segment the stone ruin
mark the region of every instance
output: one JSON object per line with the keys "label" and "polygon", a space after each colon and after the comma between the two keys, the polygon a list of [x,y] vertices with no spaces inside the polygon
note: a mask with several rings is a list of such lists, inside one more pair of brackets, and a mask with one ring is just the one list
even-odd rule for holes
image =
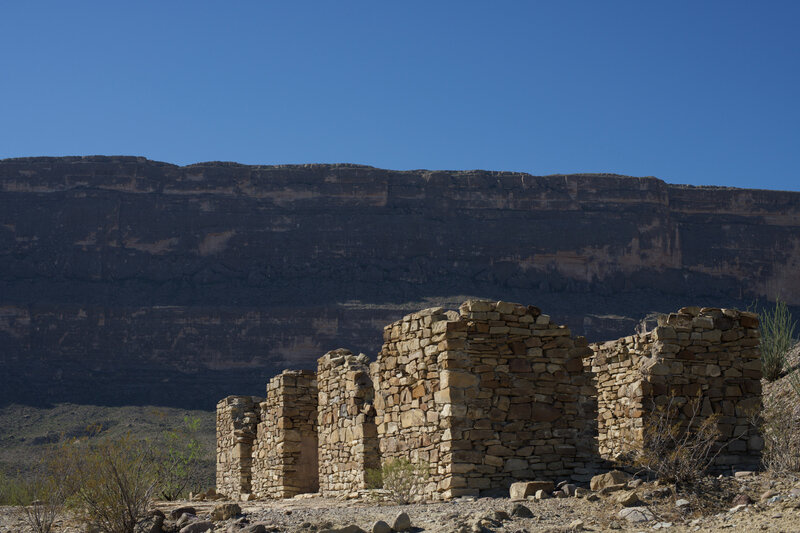
{"label": "stone ruin", "polygon": [[[750,468],[758,463],[763,442],[751,420],[761,403],[758,320],[755,314],[726,309],[690,308],[659,318],[657,328],[615,341],[589,345],[583,337],[573,337],[568,327],[555,324],[536,307],[472,299],[461,305],[458,312],[435,307],[410,314],[384,328],[384,344],[375,361],[339,348],[319,358],[317,371],[285,371],[268,382],[266,399],[232,395],[217,404],[217,492],[239,499],[282,498],[317,492],[326,497],[356,497],[367,488],[367,472],[395,458],[405,458],[430,468],[421,496],[429,500],[498,493],[517,481],[543,479],[585,482],[624,455],[626,447],[645,438],[648,418],[669,402],[683,409],[679,415],[684,425],[693,412],[699,420],[718,412],[721,434],[715,469]],[[699,403],[695,413],[691,408],[696,397]]]}

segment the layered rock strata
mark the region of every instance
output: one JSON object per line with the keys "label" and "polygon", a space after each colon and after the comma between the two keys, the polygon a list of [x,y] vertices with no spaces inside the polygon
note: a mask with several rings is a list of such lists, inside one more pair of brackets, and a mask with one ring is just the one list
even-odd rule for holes
{"label": "layered rock strata", "polygon": [[214,408],[210,400],[234,390],[259,395],[264,383],[284,367],[313,369],[319,356],[335,345],[374,355],[382,348],[381,328],[414,310],[433,306],[455,307],[468,297],[482,296],[536,302],[574,333],[595,342],[627,335],[648,312],[674,310],[687,301],[715,307],[744,307],[757,298],[800,304],[800,193],[670,185],[657,179],[595,174],[539,176],[507,172],[392,171],[353,165],[250,166],[215,162],[181,167],[134,157],[19,158],[0,161],[0,361],[7,379],[0,389],[0,402],[35,403],[60,402],[175,405]]}

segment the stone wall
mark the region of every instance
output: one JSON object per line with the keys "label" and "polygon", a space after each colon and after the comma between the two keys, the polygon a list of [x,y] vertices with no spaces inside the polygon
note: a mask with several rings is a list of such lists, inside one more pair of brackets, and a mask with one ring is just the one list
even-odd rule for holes
{"label": "stone wall", "polygon": [[251,458],[253,441],[256,437],[258,419],[258,405],[262,398],[248,396],[230,396],[218,402],[216,413],[217,460],[216,467],[216,491],[238,500],[243,494],[251,493],[252,462]]}
{"label": "stone wall", "polygon": [[268,385],[266,400],[260,404],[260,419],[253,456],[253,492],[257,497],[286,498],[302,493],[318,491],[317,424],[317,402],[318,392],[315,372],[309,371],[291,371],[287,370],[271,379]]}
{"label": "stone wall", "polygon": [[375,362],[340,348],[318,359],[318,371],[286,371],[269,381],[266,400],[231,396],[218,404],[218,491],[237,497],[251,492],[258,497],[282,498],[319,490],[324,496],[353,497],[366,487],[366,471],[402,457],[425,467],[428,475],[419,496],[428,499],[504,493],[513,481],[534,479],[586,481],[638,442],[642,442],[654,414],[664,405],[678,406],[683,424],[692,415],[691,402],[698,397],[698,421],[717,413],[724,447],[715,457],[715,469],[752,468],[758,464],[763,441],[749,420],[760,407],[760,359],[757,315],[728,309],[690,308],[657,317],[655,329],[590,347],[583,337],[573,337],[568,327],[555,324],[539,308],[500,301],[469,300],[455,312],[433,307],[408,315],[384,328],[384,344]]}
{"label": "stone wall", "polygon": [[697,422],[701,421],[713,413],[719,413],[720,443],[729,443],[716,458],[714,465],[719,470],[736,466],[742,468],[757,467],[764,442],[749,420],[761,407],[761,370],[757,314],[726,309],[687,307],[675,313],[659,317],[657,327],[652,331],[590,346],[595,354],[584,363],[595,374],[599,414],[598,451],[603,458],[614,459],[646,438],[650,417],[670,404],[678,409],[678,418],[684,426],[693,412],[692,401],[698,401]]}
{"label": "stone wall", "polygon": [[581,358],[591,353],[584,338],[573,339],[567,327],[552,324],[537,308],[504,302],[470,301],[462,305],[458,313],[432,308],[408,316],[384,329],[385,344],[372,368],[376,391],[377,422],[382,461],[403,456],[429,463],[431,476],[424,493],[428,497],[451,497],[505,490],[513,481],[545,477],[557,480],[566,478],[589,479],[596,458],[592,448],[596,427],[592,382],[584,371]]}
{"label": "stone wall", "polygon": [[448,318],[457,319],[456,312],[447,313],[441,308],[431,308],[407,315],[403,319],[384,327],[384,344],[375,362],[370,365],[375,391],[376,422],[382,463],[399,458],[405,458],[428,466],[430,477],[423,491],[425,496],[432,497],[450,489],[453,475],[446,457],[451,451],[451,434],[449,430],[451,408],[446,406],[444,400],[435,396],[440,390],[441,369],[440,354],[444,360],[450,347],[444,333],[451,327],[455,336],[460,326],[454,322],[448,322]]}
{"label": "stone wall", "polygon": [[319,437],[319,489],[322,496],[339,497],[356,497],[359,490],[367,488],[367,470],[380,468],[377,432],[375,421],[374,394],[372,381],[369,374],[368,359],[364,354],[355,355],[347,350],[340,349],[328,353],[318,360],[317,380],[319,391],[318,433]]}

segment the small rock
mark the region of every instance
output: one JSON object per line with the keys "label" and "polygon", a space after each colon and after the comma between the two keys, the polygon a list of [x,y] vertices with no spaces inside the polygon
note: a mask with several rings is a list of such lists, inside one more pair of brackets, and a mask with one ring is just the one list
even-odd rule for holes
{"label": "small rock", "polygon": [[597,494],[593,493],[589,493],[589,494],[585,496],[585,499],[590,502],[595,502],[600,500],[600,498]]}
{"label": "small rock", "polygon": [[779,494],[778,491],[774,490],[768,490],[761,494],[759,501],[764,502]]}
{"label": "small rock", "polygon": [[607,495],[617,491],[624,490],[628,486],[624,483],[619,484],[609,485],[604,487],[598,491],[602,495]]}
{"label": "small rock", "polygon": [[672,527],[673,526],[673,522],[658,522],[651,527],[654,529],[667,529]]}
{"label": "small rock", "polygon": [[239,505],[234,503],[227,503],[216,505],[213,510],[211,516],[211,521],[221,521],[233,518],[241,513],[241,509]]}
{"label": "small rock", "polygon": [[385,521],[379,520],[373,524],[371,529],[371,533],[392,533],[392,528]]}
{"label": "small rock", "polygon": [[734,506],[743,505],[749,505],[754,503],[750,496],[746,494],[739,494],[733,499],[732,503]]}
{"label": "small rock", "polygon": [[626,484],[628,488],[635,488],[641,486],[644,480],[636,478],[638,479],[632,479],[626,483]]}
{"label": "small rock", "polygon": [[643,496],[647,499],[652,498],[658,499],[662,498],[666,498],[672,495],[672,490],[668,487],[664,487],[645,492]]}
{"label": "small rock", "polygon": [[267,529],[266,525],[262,523],[255,524],[249,525],[237,531],[239,533],[266,533]]}
{"label": "small rock", "polygon": [[598,491],[606,487],[613,485],[625,484],[632,477],[628,474],[618,470],[613,470],[603,474],[597,475],[591,478],[590,485],[591,490]]}
{"label": "small rock", "polygon": [[393,531],[405,531],[411,529],[411,520],[408,514],[404,512],[400,512],[394,520],[392,527]]}
{"label": "small rock", "polygon": [[772,504],[779,502],[782,500],[783,500],[783,496],[779,495],[776,495],[768,499],[766,503],[771,505]]}
{"label": "small rock", "polygon": [[636,507],[628,507],[624,508],[619,512],[618,516],[630,522],[635,523],[648,522],[655,519],[655,515],[647,507],[641,506]]}
{"label": "small rock", "polygon": [[184,507],[179,507],[175,509],[171,510],[169,515],[172,520],[177,520],[185,513],[193,515],[197,515],[195,508],[190,506],[182,506]]}
{"label": "small rock", "polygon": [[516,504],[513,508],[511,512],[511,516],[521,518],[532,518],[534,515],[531,510],[527,507],[521,504]]}
{"label": "small rock", "polygon": [[191,523],[180,529],[180,533],[203,533],[213,529],[213,522],[205,520],[203,521],[196,521]]}
{"label": "small rock", "polygon": [[534,497],[535,500],[540,500],[549,499],[550,497],[549,493],[547,491],[541,490],[537,490]]}
{"label": "small rock", "polygon": [[502,521],[509,520],[510,516],[506,511],[502,510],[495,510],[493,513],[493,517],[495,520]]}
{"label": "small rock", "polygon": [[553,497],[561,499],[566,498],[569,496],[562,490],[558,490],[553,492]]}
{"label": "small rock", "polygon": [[689,507],[690,506],[690,502],[688,500],[684,499],[678,499],[675,503],[676,507],[680,509],[685,507]]}
{"label": "small rock", "polygon": [[582,487],[577,487],[574,493],[574,497],[580,498],[584,498],[590,494],[589,490]]}
{"label": "small rock", "polygon": [[571,522],[568,527],[570,531],[583,531],[585,526],[585,524],[582,520],[578,519],[576,519]]}
{"label": "small rock", "polygon": [[748,506],[744,504],[740,504],[742,505],[737,505],[730,509],[729,509],[728,513],[730,514],[734,514],[747,508]]}
{"label": "small rock", "polygon": [[576,485],[567,483],[560,487],[561,491],[563,491],[566,495],[571,497],[575,495],[575,490],[576,492],[577,487]]}
{"label": "small rock", "polygon": [[625,507],[631,507],[640,506],[642,502],[638,495],[635,491],[629,491],[625,492],[619,493],[615,496],[614,500]]}
{"label": "small rock", "polygon": [[330,533],[366,533],[359,526],[354,524],[351,524],[346,526],[332,529]]}
{"label": "small rock", "polygon": [[752,471],[736,471],[734,475],[735,478],[739,479],[748,477],[752,477],[755,473]]}
{"label": "small rock", "polygon": [[535,494],[539,490],[543,490],[548,492],[553,491],[555,487],[553,482],[549,481],[545,481],[537,480],[539,481],[517,482],[512,484],[509,491],[511,500],[517,499],[518,500],[525,499],[527,496]]}

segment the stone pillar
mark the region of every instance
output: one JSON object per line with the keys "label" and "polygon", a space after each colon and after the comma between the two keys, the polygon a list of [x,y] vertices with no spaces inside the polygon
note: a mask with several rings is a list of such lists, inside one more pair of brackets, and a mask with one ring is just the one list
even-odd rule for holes
{"label": "stone pillar", "polygon": [[327,497],[357,497],[360,490],[367,488],[367,469],[380,469],[377,431],[374,418],[375,414],[373,403],[373,385],[370,378],[367,358],[364,354],[355,355],[347,350],[339,349],[328,353],[318,360],[317,380],[319,391],[319,413],[318,417],[320,494]]}
{"label": "stone pillar", "polygon": [[290,371],[286,370],[268,383],[266,400],[260,404],[260,422],[257,429],[257,437],[253,457],[253,492],[259,498],[289,498],[298,494],[317,492],[319,486],[318,479],[317,434],[317,403],[318,391],[315,373],[311,371]]}
{"label": "stone pillar", "polygon": [[217,403],[216,414],[217,457],[216,466],[216,491],[233,499],[237,499],[251,492],[252,468],[252,447],[256,434],[256,429],[258,422],[258,405],[262,398],[248,396],[230,396]]}

